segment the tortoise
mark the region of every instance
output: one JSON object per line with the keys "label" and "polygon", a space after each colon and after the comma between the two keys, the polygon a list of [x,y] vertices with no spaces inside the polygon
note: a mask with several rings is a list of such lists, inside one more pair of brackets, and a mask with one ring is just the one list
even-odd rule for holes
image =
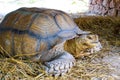
{"label": "tortoise", "polygon": [[[75,58],[68,52],[70,51],[65,51],[64,47],[67,49],[64,45],[67,40],[69,40],[77,38],[83,38],[84,40],[84,37],[80,37],[81,35],[84,36],[89,36],[87,35],[91,32],[84,31],[78,28],[78,27],[74,22],[72,18],[66,13],[60,10],[51,9],[43,8],[35,8],[37,7],[29,8],[23,7],[11,12],[5,16],[5,17],[1,23],[0,26],[0,44],[2,47],[7,53],[8,54],[2,54],[8,57],[11,57],[22,54],[28,57],[31,61],[35,61],[40,62],[44,65],[45,65],[45,70],[48,74],[57,75],[61,75],[65,73],[75,65]],[[99,40],[95,40],[94,43],[97,43],[98,41]]]}

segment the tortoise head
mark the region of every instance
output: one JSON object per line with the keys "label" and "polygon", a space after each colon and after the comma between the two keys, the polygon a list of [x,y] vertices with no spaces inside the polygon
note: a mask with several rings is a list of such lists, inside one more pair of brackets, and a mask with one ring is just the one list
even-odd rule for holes
{"label": "tortoise head", "polygon": [[99,41],[98,36],[98,35],[89,34],[87,35],[82,35],[78,38],[76,38],[76,41],[78,45],[81,44],[84,46],[88,46],[90,48],[95,47]]}
{"label": "tortoise head", "polygon": [[86,35],[82,35],[78,37],[71,39],[67,41],[66,40],[65,46],[65,50],[69,52],[75,56],[76,57],[77,55],[77,57],[81,56],[81,53],[84,57],[85,52],[88,52],[90,54],[94,52],[100,51],[102,47],[100,42],[99,41],[98,35],[90,34],[84,34]]}

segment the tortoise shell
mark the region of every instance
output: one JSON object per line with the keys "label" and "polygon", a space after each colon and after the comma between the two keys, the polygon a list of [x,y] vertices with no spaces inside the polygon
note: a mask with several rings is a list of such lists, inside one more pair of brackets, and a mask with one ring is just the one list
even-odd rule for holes
{"label": "tortoise shell", "polygon": [[6,15],[4,19],[0,25],[0,44],[4,50],[5,50],[10,54],[8,55],[23,54],[33,54],[33,55],[44,52],[45,51],[49,50],[56,45],[66,40],[71,39],[77,35],[75,34],[83,34],[84,31],[80,30],[76,25],[72,19],[71,19],[69,15],[64,12],[63,12],[59,10],[50,9],[40,8],[20,8]]}

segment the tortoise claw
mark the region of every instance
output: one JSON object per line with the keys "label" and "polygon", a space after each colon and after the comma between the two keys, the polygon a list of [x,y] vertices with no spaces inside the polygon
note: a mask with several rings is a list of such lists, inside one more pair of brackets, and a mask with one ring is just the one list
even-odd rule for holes
{"label": "tortoise claw", "polygon": [[[47,68],[46,67],[46,72],[51,75],[56,76],[64,75],[65,73],[69,72],[71,68],[75,65],[75,60],[72,55],[71,55],[67,53],[67,55],[66,55],[63,54],[62,56],[57,58],[58,59],[54,59],[53,61],[46,62],[44,63]],[[66,56],[66,57],[65,59],[65,55]],[[69,56],[68,57],[68,55],[69,55]],[[63,56],[64,56],[64,57],[63,57]]]}

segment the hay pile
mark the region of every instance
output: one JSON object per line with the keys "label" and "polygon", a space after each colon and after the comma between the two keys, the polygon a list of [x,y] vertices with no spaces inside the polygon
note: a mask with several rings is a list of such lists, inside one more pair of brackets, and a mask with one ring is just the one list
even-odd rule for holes
{"label": "hay pile", "polygon": [[93,16],[88,16],[90,17],[83,17],[75,19],[75,21],[79,27],[83,30],[87,30],[93,32],[94,34],[98,34],[101,38],[102,36],[102,39],[106,39],[109,43],[113,45],[120,46],[120,17],[107,17],[97,16],[99,17],[95,16],[97,17]]}
{"label": "hay pile", "polygon": [[75,20],[75,21],[81,29],[90,31],[94,33],[99,35],[100,37],[100,39],[104,47],[104,49],[96,54],[91,55],[87,57],[82,57],[84,58],[77,59],[77,63],[75,67],[73,68],[72,68],[71,72],[68,73],[61,77],[55,77],[55,78],[46,74],[45,73],[42,68],[42,65],[39,63],[34,63],[28,60],[22,60],[22,58],[17,59],[9,58],[1,57],[0,60],[0,80],[97,80],[102,79],[115,80],[114,78],[109,75],[109,74],[112,70],[108,68],[109,64],[102,63],[96,61],[100,61],[97,59],[102,59],[102,57],[106,56],[105,52],[108,52],[110,49],[110,45],[106,42],[108,42],[113,45],[118,46],[120,45],[120,25],[120,18],[110,17],[84,17],[76,19]]}

